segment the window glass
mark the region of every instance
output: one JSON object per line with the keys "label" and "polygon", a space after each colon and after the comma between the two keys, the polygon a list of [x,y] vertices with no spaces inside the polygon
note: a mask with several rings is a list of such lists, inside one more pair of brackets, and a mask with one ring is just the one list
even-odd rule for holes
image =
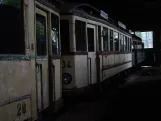
{"label": "window glass", "polygon": [[43,16],[39,14],[36,14],[36,34],[37,48],[37,55],[40,56],[45,56],[47,54],[46,47],[46,39],[47,41],[46,36],[46,18]]}
{"label": "window glass", "polygon": [[129,38],[127,36],[127,52],[129,52]]}
{"label": "window glass", "polygon": [[132,50],[134,53],[135,46],[135,42],[133,40],[132,42]]}
{"label": "window glass", "polygon": [[99,47],[99,51],[103,50],[101,48],[101,26],[98,26],[98,35]]}
{"label": "window glass", "polygon": [[117,32],[114,32],[114,41],[115,47],[115,51],[119,51],[119,37]]}
{"label": "window glass", "polygon": [[78,20],[76,20],[75,23],[75,34],[76,38],[75,36],[76,40],[76,51],[86,51],[86,23]]}
{"label": "window glass", "polygon": [[52,46],[52,51],[53,55],[57,55],[60,54],[59,39],[59,17],[53,14],[51,14],[51,32]]}
{"label": "window glass", "polygon": [[89,52],[93,52],[94,50],[94,29],[92,28],[87,28],[88,40],[88,50]]}
{"label": "window glass", "polygon": [[130,38],[128,36],[128,52],[130,52]]}
{"label": "window glass", "polygon": [[126,36],[126,41],[127,47],[126,45],[126,50],[128,53],[129,45],[128,36],[127,38]]}
{"label": "window glass", "polygon": [[61,50],[63,53],[68,52],[70,52],[70,43],[69,39],[70,41],[69,36],[69,21],[67,20],[61,20],[60,24],[61,22],[60,27],[61,41]]}
{"label": "window glass", "polygon": [[130,53],[132,50],[132,41],[130,37]]}
{"label": "window glass", "polygon": [[123,53],[124,49],[124,42],[123,35],[120,35],[120,51],[122,51]]}
{"label": "window glass", "polygon": [[104,27],[103,28],[103,43],[104,51],[108,51],[108,29]]}
{"label": "window glass", "polygon": [[110,30],[110,51],[113,51],[113,30]]}
{"label": "window glass", "polygon": [[123,37],[124,41],[124,52],[126,52],[126,45],[125,36]]}
{"label": "window glass", "polygon": [[127,52],[127,48],[128,46],[127,41],[127,37],[125,35],[125,39],[124,43],[125,41],[124,46],[125,52]]}
{"label": "window glass", "polygon": [[23,11],[21,5],[21,0],[11,0],[13,1],[5,0],[0,0],[0,35],[1,39],[0,48],[0,54],[25,54],[25,45],[24,36],[23,15]]}

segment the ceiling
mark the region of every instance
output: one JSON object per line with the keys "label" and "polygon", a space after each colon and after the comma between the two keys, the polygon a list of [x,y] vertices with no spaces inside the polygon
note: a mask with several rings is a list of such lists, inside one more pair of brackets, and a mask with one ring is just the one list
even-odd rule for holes
{"label": "ceiling", "polygon": [[[123,23],[127,25],[128,27],[129,28],[133,30],[149,30],[156,29],[156,27],[160,28],[161,18],[161,12],[160,14],[161,8],[161,1],[159,0],[97,0],[99,1],[91,0],[62,0],[65,1],[80,2],[87,3],[91,4],[99,9],[101,9],[105,11],[105,12],[109,14],[109,16],[115,19],[119,20]],[[50,0],[53,1],[57,1],[55,0]]]}

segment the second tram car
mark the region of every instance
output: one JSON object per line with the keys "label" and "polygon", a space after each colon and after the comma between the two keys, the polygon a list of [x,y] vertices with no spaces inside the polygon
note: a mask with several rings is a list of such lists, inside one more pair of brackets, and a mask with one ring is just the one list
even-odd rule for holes
{"label": "second tram car", "polygon": [[98,10],[92,6],[87,4],[76,4],[64,3],[60,8],[61,27],[62,59],[62,71],[63,75],[62,78],[63,84],[63,88],[64,92],[71,92],[79,90],[89,86],[90,85],[94,85],[107,79],[112,76],[132,67],[132,51],[131,47],[132,39],[131,34],[127,31],[126,26],[120,22],[116,24],[113,23],[105,12]]}

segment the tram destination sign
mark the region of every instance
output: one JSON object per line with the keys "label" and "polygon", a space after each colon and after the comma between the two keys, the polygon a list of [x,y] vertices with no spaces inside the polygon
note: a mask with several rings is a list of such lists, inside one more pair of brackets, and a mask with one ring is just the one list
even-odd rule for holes
{"label": "tram destination sign", "polygon": [[101,10],[100,11],[100,16],[107,20],[108,20],[108,14]]}
{"label": "tram destination sign", "polygon": [[119,21],[118,20],[118,24],[121,28],[126,29],[126,26],[122,23]]}

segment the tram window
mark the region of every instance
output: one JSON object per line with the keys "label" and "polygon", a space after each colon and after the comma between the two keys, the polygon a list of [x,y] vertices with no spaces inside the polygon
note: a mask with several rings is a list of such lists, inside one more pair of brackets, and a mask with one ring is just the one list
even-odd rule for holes
{"label": "tram window", "polygon": [[110,51],[113,51],[113,32],[114,31],[110,30]]}
{"label": "tram window", "polygon": [[125,35],[125,52],[129,51],[128,50],[128,39]]}
{"label": "tram window", "polygon": [[131,52],[131,48],[132,44],[131,42],[131,38],[129,38],[130,43],[130,47],[129,51]]}
{"label": "tram window", "polygon": [[130,37],[130,52],[132,52],[132,39]]}
{"label": "tram window", "polygon": [[131,50],[130,46],[131,48],[131,42],[129,37],[129,53]]}
{"label": "tram window", "polygon": [[101,26],[98,26],[98,35],[99,47],[99,51],[103,50],[102,49],[102,48],[101,44],[102,46],[101,41]]}
{"label": "tram window", "polygon": [[129,52],[129,38],[127,36],[127,52]]}
{"label": "tram window", "polygon": [[126,37],[124,35],[124,52],[126,52],[126,38],[125,40]]}
{"label": "tram window", "polygon": [[75,31],[76,45],[76,51],[86,51],[86,23],[78,20],[76,20],[75,23]]}
{"label": "tram window", "polygon": [[119,37],[117,32],[114,32],[114,41],[115,47],[115,51],[119,51]]}
{"label": "tram window", "polygon": [[69,34],[69,21],[67,20],[61,20],[60,24],[61,22],[60,26],[61,40],[61,50],[63,53],[68,52],[70,52],[70,47]]}
{"label": "tram window", "polygon": [[131,52],[131,39],[129,37],[129,52]]}
{"label": "tram window", "polygon": [[135,44],[133,40],[132,42],[132,52],[134,52],[135,48]]}
{"label": "tram window", "polygon": [[52,53],[53,55],[57,55],[60,54],[59,39],[59,17],[53,14],[51,14],[51,32],[52,46]]}
{"label": "tram window", "polygon": [[88,40],[88,50],[89,52],[93,52],[94,50],[94,29],[92,28],[87,28]]}
{"label": "tram window", "polygon": [[120,51],[122,51],[123,53],[124,49],[124,42],[123,35],[120,35]]}
{"label": "tram window", "polygon": [[128,36],[126,40],[127,44],[127,53],[129,50],[129,40]]}
{"label": "tram window", "polygon": [[23,11],[21,5],[21,0],[17,0],[10,2],[5,0],[5,1],[0,0],[0,35],[1,39],[0,44],[0,54],[25,54],[25,46],[23,24]]}
{"label": "tram window", "polygon": [[103,28],[103,43],[104,51],[108,51],[108,29],[104,27]]}
{"label": "tram window", "polygon": [[46,18],[43,16],[39,14],[36,14],[36,34],[37,48],[37,55],[40,56],[45,56],[47,54],[46,47],[46,39],[47,41],[46,34]]}
{"label": "tram window", "polygon": [[121,35],[119,33],[119,51],[121,51]]}

